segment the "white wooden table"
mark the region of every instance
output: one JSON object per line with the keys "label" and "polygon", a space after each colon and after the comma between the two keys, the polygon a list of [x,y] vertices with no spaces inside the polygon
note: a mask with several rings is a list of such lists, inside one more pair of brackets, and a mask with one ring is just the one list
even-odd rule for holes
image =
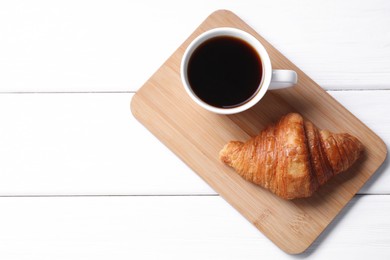
{"label": "white wooden table", "polygon": [[210,13],[218,9],[229,9],[236,13],[380,136],[386,143],[390,142],[390,1],[287,1],[174,1],[94,1],[90,0],[52,1],[0,1],[0,259],[273,259],[313,258],[318,259],[390,259],[390,172],[388,160],[311,247],[302,255],[294,256],[285,254],[249,223],[131,116],[129,105],[132,96],[148,78]]}

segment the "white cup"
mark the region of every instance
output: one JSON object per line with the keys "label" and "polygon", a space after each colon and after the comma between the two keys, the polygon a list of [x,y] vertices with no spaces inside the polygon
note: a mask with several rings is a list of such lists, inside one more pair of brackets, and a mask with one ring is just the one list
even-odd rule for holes
{"label": "white cup", "polygon": [[[221,27],[204,32],[191,42],[185,51],[182,58],[180,71],[182,82],[188,95],[199,105],[205,109],[218,114],[235,114],[246,110],[252,107],[260,101],[268,90],[285,88],[294,86],[297,82],[297,75],[295,71],[289,70],[273,70],[269,56],[263,45],[252,35],[244,31],[235,28]],[[245,103],[235,106],[226,108],[216,107],[205,102],[199,97],[193,91],[188,78],[188,65],[192,55],[199,46],[206,41],[216,37],[222,37],[224,36],[237,38],[247,43],[256,51],[260,58],[262,67],[262,77],[256,93]]]}

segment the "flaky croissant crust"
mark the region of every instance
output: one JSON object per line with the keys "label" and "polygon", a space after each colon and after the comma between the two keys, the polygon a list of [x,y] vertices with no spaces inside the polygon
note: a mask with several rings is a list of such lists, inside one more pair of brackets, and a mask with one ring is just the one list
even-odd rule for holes
{"label": "flaky croissant crust", "polygon": [[220,160],[235,169],[238,174],[247,180],[268,189],[277,195],[285,199],[309,197],[322,185],[334,176],[348,169],[360,156],[363,150],[363,146],[357,138],[346,133],[336,134],[326,130],[320,130],[312,123],[303,119],[301,115],[296,113],[290,113],[281,118],[277,123],[267,127],[256,136],[245,142],[233,141],[227,143],[220,152]]}

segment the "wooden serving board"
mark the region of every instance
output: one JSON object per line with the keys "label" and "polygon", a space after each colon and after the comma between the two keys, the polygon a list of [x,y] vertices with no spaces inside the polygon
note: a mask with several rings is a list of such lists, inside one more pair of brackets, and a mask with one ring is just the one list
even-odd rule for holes
{"label": "wooden serving board", "polygon": [[[131,103],[131,110],[135,117],[143,124],[160,140],[185,162],[217,192],[272,241],[287,253],[296,254],[305,251],[385,160],[387,152],[386,146],[381,139],[264,39],[231,11],[221,10],[211,14],[195,31],[151,77],[134,96]],[[230,168],[221,163],[218,158],[219,151],[229,140],[239,140],[244,141],[260,132],[266,124],[277,121],[282,115],[293,111],[298,112],[321,128],[337,132],[348,132],[359,138],[365,146],[365,156],[347,172],[335,177],[317,191],[311,198],[289,201],[281,199],[265,189],[245,181]],[[225,26],[239,28],[252,34],[263,44],[269,53],[274,69],[291,69],[297,71],[299,80],[297,86],[289,89],[270,91],[254,108],[239,114],[226,116],[211,113],[199,107],[188,97],[181,83],[179,72],[181,59],[186,47],[197,35],[212,28]]]}

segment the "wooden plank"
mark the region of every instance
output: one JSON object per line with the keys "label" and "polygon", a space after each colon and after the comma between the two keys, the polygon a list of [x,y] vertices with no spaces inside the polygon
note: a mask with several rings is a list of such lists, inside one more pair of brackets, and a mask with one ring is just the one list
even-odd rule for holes
{"label": "wooden plank", "polygon": [[[221,198],[217,196],[204,196],[144,197],[70,197],[50,198],[44,197],[0,198],[0,207],[3,211],[0,215],[0,258],[9,260],[40,259],[126,259],[246,259],[297,259],[280,250],[245,220]],[[390,196],[359,196],[353,200],[336,220],[302,257],[317,259],[390,259]]]}
{"label": "wooden plank", "polygon": [[[86,195],[167,194],[218,194],[212,189],[132,117],[127,104],[134,94],[83,94],[0,94],[0,160],[1,164],[0,179],[0,195],[63,195],[82,194]],[[383,116],[384,111],[390,111],[390,91],[331,91],[328,92],[384,139],[386,143],[390,143],[390,117]],[[390,193],[390,176],[386,165],[359,192],[373,194]]]}
{"label": "wooden plank", "polygon": [[[390,36],[386,24],[390,24],[390,3],[382,0],[360,1],[346,0],[341,2],[333,0],[320,5],[312,1],[304,0],[298,3],[286,0],[266,1],[249,0],[244,3],[233,0],[217,1],[194,1],[179,3],[175,0],[113,1],[109,4],[98,1],[88,0],[59,2],[54,1],[49,4],[44,0],[33,1],[0,1],[0,91],[27,92],[47,91],[51,92],[84,91],[136,91],[200,22],[210,13],[218,9],[225,8],[235,11],[285,55],[322,86],[328,89],[359,88],[390,88]],[[279,20],[275,23],[275,14]]]}
{"label": "wooden plank", "polygon": [[129,105],[132,94],[0,94],[0,154],[1,168],[0,195],[25,195],[82,194],[86,195],[99,194],[169,194],[173,193],[186,194],[209,193],[213,191],[161,144],[141,125],[131,115]]}
{"label": "wooden plank", "polygon": [[[387,152],[386,146],[380,138],[327,93],[236,15],[226,10],[221,10],[211,14],[153,75],[133,97],[131,105],[133,115],[155,135],[244,216],[277,245],[286,252],[293,254],[301,253],[308,247],[364,184],[368,179],[384,162]],[[322,129],[326,128],[334,132],[347,132],[359,138],[365,147],[364,159],[359,161],[348,173],[339,175],[321,188],[311,197],[304,200],[286,201],[255,185],[246,181],[220,162],[217,155],[222,147],[230,140],[245,140],[257,134],[259,130],[289,112],[298,112]],[[237,115],[226,116],[216,115],[204,110],[191,101],[182,86],[180,79],[180,60],[185,49],[196,36],[209,29],[224,26],[238,28],[249,32],[259,40],[267,50],[274,68],[291,69],[298,73],[298,84],[293,88],[270,92],[253,109]]]}

